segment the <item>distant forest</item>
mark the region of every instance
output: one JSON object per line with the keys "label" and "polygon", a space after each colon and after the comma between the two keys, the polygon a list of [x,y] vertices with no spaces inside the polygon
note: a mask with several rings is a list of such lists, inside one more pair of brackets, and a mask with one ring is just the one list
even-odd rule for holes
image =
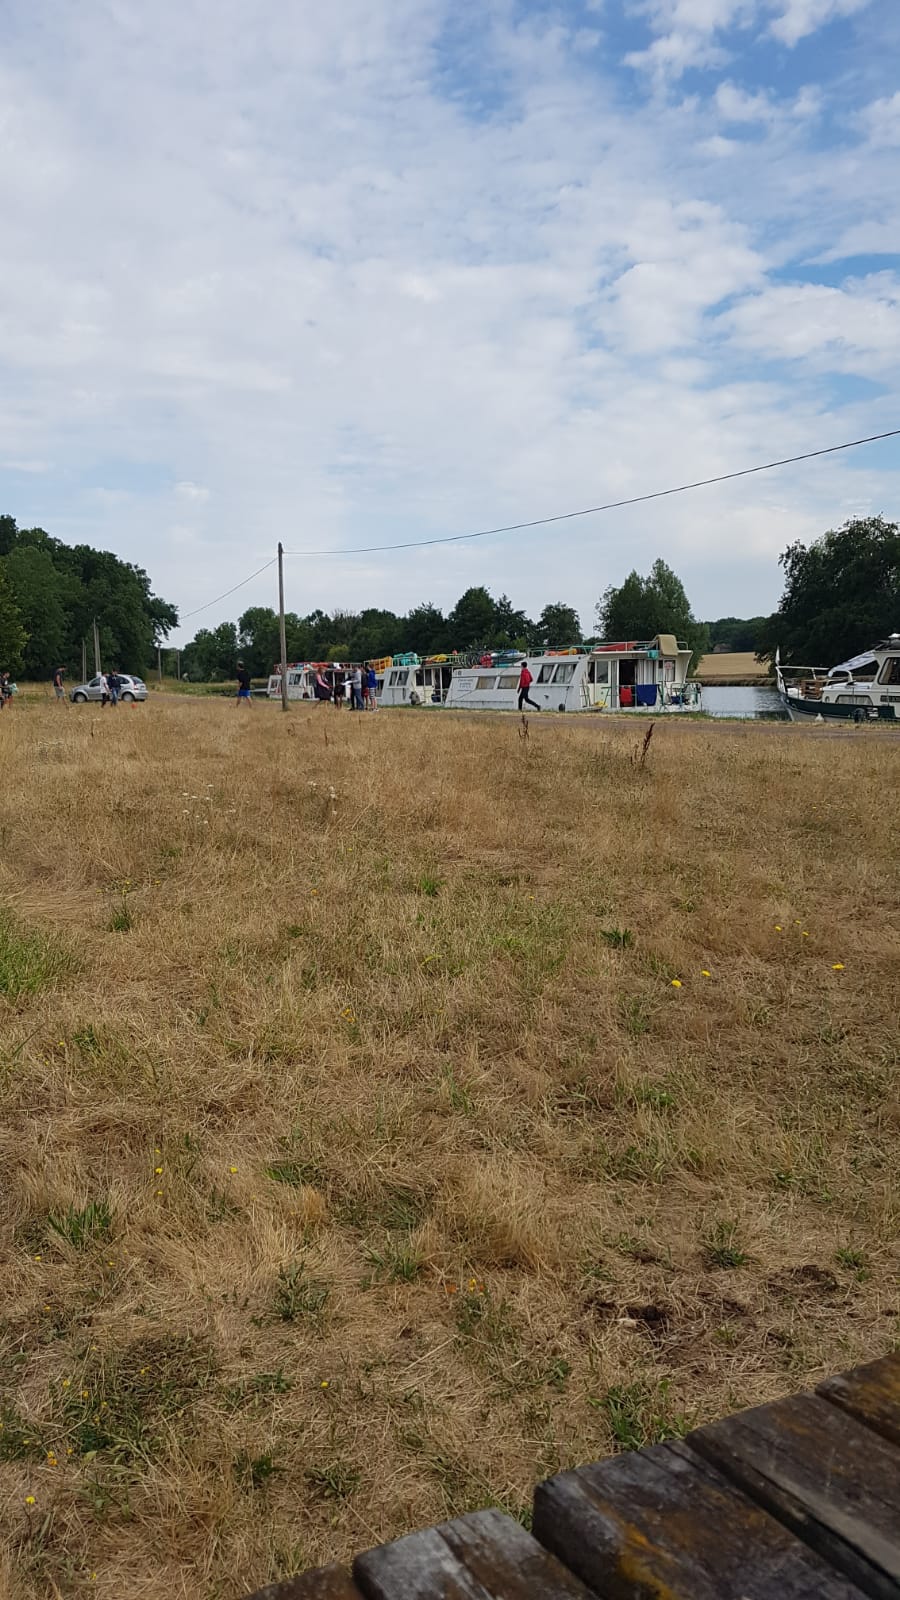
{"label": "distant forest", "polygon": [[[900,528],[879,516],[854,520],[810,543],[791,545],[780,557],[785,589],[777,611],[768,617],[696,619],[679,576],[662,560],[655,561],[646,576],[632,570],[620,585],[608,587],[596,605],[593,632],[585,633],[577,611],[562,601],[549,602],[534,620],[503,594],[496,600],[483,585],[468,589],[447,613],[427,601],[401,615],[382,608],[286,615],[288,660],[368,660],[405,651],[426,655],[485,648],[537,650],[606,640],[645,639],[668,632],[689,643],[695,659],[711,650],[749,652],[771,659],[778,647],[785,662],[828,665],[856,653],[900,626]],[[179,620],[176,607],[153,593],[145,571],[88,545],[67,546],[39,528],[20,529],[12,516],[0,516],[0,668],[31,679],[49,676],[58,664],[80,673],[83,640],[90,641],[95,617],[98,623],[103,664],[125,671],[145,672]],[[232,680],[239,657],[255,678],[267,677],[280,657],[278,618],[272,607],[248,608],[237,620],[202,629],[180,652],[182,674],[198,682]]]}
{"label": "distant forest", "polygon": [[[657,561],[645,579],[633,572],[619,588],[609,588],[598,605],[595,632],[585,635],[577,610],[563,602],[547,603],[536,620],[514,607],[507,595],[496,600],[484,586],[469,588],[446,614],[431,603],[422,603],[403,615],[384,609],[286,615],[287,660],[363,661],[410,650],[422,656],[483,648],[530,650],[590,643],[599,638],[648,638],[659,632],[671,632],[690,643],[697,656],[721,642],[731,649],[756,650],[758,631],[765,619],[726,618],[707,624],[694,619],[682,582],[663,561]],[[235,660],[242,659],[254,677],[267,676],[280,658],[278,616],[271,607],[251,607],[235,622],[201,630],[181,654],[182,673],[197,681],[218,681],[233,677]]]}
{"label": "distant forest", "polygon": [[177,608],[152,593],[147,573],[109,553],[84,545],[68,546],[39,528],[19,529],[13,516],[0,515],[0,669],[31,679],[47,678],[60,665],[81,674],[82,640],[88,640],[88,664],[93,668],[92,627],[97,619],[103,665],[137,673],[146,671],[178,620]]}

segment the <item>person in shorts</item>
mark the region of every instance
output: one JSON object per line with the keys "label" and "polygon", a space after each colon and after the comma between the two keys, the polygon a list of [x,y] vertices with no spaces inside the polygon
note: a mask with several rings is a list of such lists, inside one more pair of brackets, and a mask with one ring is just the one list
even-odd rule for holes
{"label": "person in shorts", "polygon": [[65,701],[65,691],[64,682],[65,668],[61,666],[54,671],[52,682],[56,701]]}
{"label": "person in shorts", "polygon": [[367,671],[367,709],[374,711],[378,709],[377,702],[377,676],[374,667],[370,664]]}
{"label": "person in shorts", "polygon": [[237,704],[251,705],[251,681],[249,672],[242,661],[237,661]]}

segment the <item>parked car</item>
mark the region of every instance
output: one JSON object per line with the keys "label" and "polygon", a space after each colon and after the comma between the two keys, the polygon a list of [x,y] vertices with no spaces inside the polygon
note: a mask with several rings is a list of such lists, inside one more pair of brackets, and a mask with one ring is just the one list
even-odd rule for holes
{"label": "parked car", "polygon": [[[120,701],[145,701],[148,696],[146,684],[141,678],[119,672],[120,687],[118,692]],[[101,678],[96,674],[91,680],[73,687],[70,694],[71,702],[82,703],[88,701],[101,701],[102,697]]]}

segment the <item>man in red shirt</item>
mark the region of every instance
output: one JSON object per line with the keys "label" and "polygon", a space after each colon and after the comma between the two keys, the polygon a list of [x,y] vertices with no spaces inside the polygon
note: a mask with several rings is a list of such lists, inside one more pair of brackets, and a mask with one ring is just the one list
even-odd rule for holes
{"label": "man in red shirt", "polygon": [[532,675],[528,667],[527,661],[522,661],[518,684],[518,709],[521,713],[524,704],[529,704],[534,710],[539,710],[540,706],[531,698],[528,692],[533,681]]}

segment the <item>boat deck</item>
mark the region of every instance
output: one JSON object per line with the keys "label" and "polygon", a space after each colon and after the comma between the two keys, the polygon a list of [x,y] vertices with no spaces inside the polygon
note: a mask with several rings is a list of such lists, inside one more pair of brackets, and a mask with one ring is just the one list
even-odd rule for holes
{"label": "boat deck", "polygon": [[264,1587],[251,1600],[590,1600],[886,1600],[900,1600],[900,1353],[820,1383],[818,1390],[726,1418],[678,1439],[558,1475],[536,1488],[532,1532],[497,1509],[476,1512],[360,1554],[349,1568],[330,1566]]}

